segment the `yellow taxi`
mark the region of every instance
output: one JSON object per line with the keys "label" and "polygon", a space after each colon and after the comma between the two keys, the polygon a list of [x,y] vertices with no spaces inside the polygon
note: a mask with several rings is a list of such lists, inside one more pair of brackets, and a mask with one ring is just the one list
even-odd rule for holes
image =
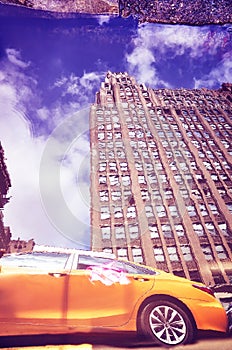
{"label": "yellow taxi", "polygon": [[226,332],[228,324],[226,312],[211,290],[203,284],[178,277],[162,271],[127,261],[115,259],[108,254],[86,251],[75,251],[68,255],[67,260],[64,266],[54,264],[54,259],[51,253],[46,259],[46,263],[41,264],[41,258],[46,255],[38,253],[27,254],[26,258],[16,257],[17,267],[7,263],[11,258],[5,257],[0,260],[1,269],[0,276],[0,336],[30,334],[48,334],[77,332],[110,331],[135,331],[148,337],[160,345],[169,346],[193,342],[197,338],[197,330],[210,330],[222,332]]}

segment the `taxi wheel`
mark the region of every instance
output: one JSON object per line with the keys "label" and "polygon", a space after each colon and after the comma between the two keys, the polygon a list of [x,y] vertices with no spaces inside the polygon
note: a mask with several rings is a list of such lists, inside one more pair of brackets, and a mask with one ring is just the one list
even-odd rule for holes
{"label": "taxi wheel", "polygon": [[195,332],[195,328],[192,323],[187,314],[181,307],[171,302],[164,300],[158,300],[146,305],[141,314],[141,320],[142,330],[145,335],[151,337],[155,342],[164,346],[172,346],[182,344],[190,343],[194,340]]}

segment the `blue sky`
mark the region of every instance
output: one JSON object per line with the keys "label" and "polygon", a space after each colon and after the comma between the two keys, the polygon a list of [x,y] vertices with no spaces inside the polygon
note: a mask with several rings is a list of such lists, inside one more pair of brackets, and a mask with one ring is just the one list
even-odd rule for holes
{"label": "blue sky", "polygon": [[88,248],[89,244],[89,159],[88,120],[89,106],[94,102],[95,94],[104,78],[107,71],[127,71],[140,81],[154,88],[166,87],[171,88],[183,87],[188,88],[219,88],[222,82],[231,82],[232,70],[232,47],[230,26],[205,26],[201,27],[152,24],[138,24],[136,20],[104,16],[80,17],[69,19],[44,19],[30,15],[18,15],[16,10],[13,16],[2,16],[0,22],[0,139],[5,150],[6,161],[12,182],[11,201],[4,209],[5,223],[11,227],[14,238],[20,237],[26,239],[34,237],[37,243],[42,244]]}

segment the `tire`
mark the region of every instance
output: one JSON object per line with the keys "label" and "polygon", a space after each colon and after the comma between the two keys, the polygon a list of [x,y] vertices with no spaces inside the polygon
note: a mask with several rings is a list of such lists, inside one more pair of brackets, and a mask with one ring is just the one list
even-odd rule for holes
{"label": "tire", "polygon": [[171,302],[164,300],[157,300],[145,306],[141,313],[141,318],[140,322],[142,328],[142,332],[147,336],[151,338],[158,344],[165,346],[171,346],[190,343],[194,340],[195,334],[195,327],[191,321],[186,311],[185,311],[179,306]]}

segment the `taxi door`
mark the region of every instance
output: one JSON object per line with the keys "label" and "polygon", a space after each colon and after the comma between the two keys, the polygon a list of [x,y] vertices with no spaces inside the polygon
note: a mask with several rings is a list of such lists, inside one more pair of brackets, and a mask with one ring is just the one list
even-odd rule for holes
{"label": "taxi door", "polygon": [[4,273],[4,269],[0,276],[0,292],[1,296],[0,303],[0,334],[6,333],[7,334],[29,334],[33,328],[33,333],[40,333],[49,330],[50,325],[55,333],[55,326],[64,327],[67,315],[67,292],[68,274],[60,272],[50,273],[27,270],[9,273]]}
{"label": "taxi door", "polygon": [[69,276],[67,320],[69,326],[94,327],[116,327],[121,326],[128,322],[135,306],[139,299],[153,287],[154,281],[154,276],[127,273],[119,267],[111,266],[114,261],[106,258],[100,258],[84,257],[84,264],[80,263],[81,257],[78,264],[80,269],[72,270]]}

